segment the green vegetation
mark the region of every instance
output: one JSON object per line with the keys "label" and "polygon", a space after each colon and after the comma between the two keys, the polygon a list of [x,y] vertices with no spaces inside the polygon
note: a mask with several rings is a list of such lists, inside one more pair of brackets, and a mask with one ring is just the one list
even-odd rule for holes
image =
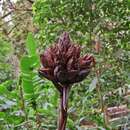
{"label": "green vegetation", "polygon": [[76,44],[80,44],[82,47],[82,55],[86,53],[94,54],[93,55],[96,61],[95,67],[93,67],[89,76],[83,81],[74,85],[71,90],[69,97],[67,126],[67,130],[83,130],[87,129],[89,124],[94,127],[94,126],[101,130],[114,130],[119,129],[118,125],[124,124],[126,125],[122,125],[122,129],[128,129],[124,127],[130,127],[130,114],[126,115],[124,120],[119,116],[120,121],[109,123],[104,115],[107,108],[125,105],[130,109],[130,97],[129,93],[130,89],[130,15],[129,17],[130,9],[130,0],[33,0],[19,0],[16,2],[6,0],[3,2],[0,1],[2,9],[0,13],[0,130],[56,130],[57,126],[59,95],[51,81],[48,80],[39,76],[38,71],[40,67],[40,54],[44,52],[46,48],[50,47],[64,31],[69,32],[72,40]]}

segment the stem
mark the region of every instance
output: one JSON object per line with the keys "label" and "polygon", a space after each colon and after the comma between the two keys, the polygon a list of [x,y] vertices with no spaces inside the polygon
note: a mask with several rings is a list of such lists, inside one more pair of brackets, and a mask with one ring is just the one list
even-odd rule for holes
{"label": "stem", "polygon": [[28,119],[28,118],[25,107],[25,103],[23,91],[22,85],[21,87],[22,81],[21,77],[20,75],[18,82],[19,91],[21,102],[21,110],[24,112],[25,116],[25,121],[29,120]]}
{"label": "stem", "polygon": [[68,101],[68,97],[70,89],[70,86],[63,86],[62,92],[60,96],[60,110],[58,111],[60,111],[58,123],[58,130],[65,130],[66,126],[67,119],[67,115]]}

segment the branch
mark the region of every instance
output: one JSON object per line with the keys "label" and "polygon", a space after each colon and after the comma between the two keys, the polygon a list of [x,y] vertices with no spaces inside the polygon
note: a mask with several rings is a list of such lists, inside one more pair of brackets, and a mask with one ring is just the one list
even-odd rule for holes
{"label": "branch", "polygon": [[8,22],[13,22],[11,21],[18,19],[16,18],[21,18],[22,15],[25,15],[25,13],[23,13],[19,15],[18,16],[11,19],[12,20],[7,21],[2,24],[0,24],[0,27],[5,26],[3,25],[10,23]]}
{"label": "branch", "polygon": [[32,4],[34,3],[34,1],[30,0],[26,0]]}
{"label": "branch", "polygon": [[13,11],[11,11],[9,12],[0,18],[1,19],[3,19],[11,14]]}
{"label": "branch", "polygon": [[17,23],[14,27],[11,28],[7,34],[8,35],[21,23]]}
{"label": "branch", "polygon": [[13,6],[13,3],[9,0],[7,0],[10,5]]}
{"label": "branch", "polygon": [[[9,8],[17,11],[32,11],[32,9],[27,9],[29,8],[24,9],[23,7],[23,9],[19,9],[14,6],[16,5],[12,5],[14,4],[9,0],[8,0],[9,4]],[[33,4],[33,1],[29,0],[28,1]]]}

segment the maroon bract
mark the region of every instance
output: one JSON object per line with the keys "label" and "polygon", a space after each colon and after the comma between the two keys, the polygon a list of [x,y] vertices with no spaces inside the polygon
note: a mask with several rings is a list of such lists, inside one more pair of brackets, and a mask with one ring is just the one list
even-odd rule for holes
{"label": "maroon bract", "polygon": [[67,108],[68,98],[68,94],[73,83],[79,82],[86,78],[86,77],[89,73],[92,67],[95,63],[94,57],[90,55],[86,54],[85,56],[81,57],[80,56],[80,52],[81,48],[79,45],[73,44],[70,40],[69,34],[65,32],[59,39],[57,43],[54,44],[54,45],[47,49],[45,51],[40,57],[42,65],[42,67],[39,71],[40,75],[41,75],[49,80],[51,80],[54,84],[60,93],[61,98],[61,102],[60,106],[61,110],[59,121],[59,125],[58,130],[65,130],[66,123],[67,119]]}
{"label": "maroon bract", "polygon": [[61,84],[62,85],[67,85],[82,81],[89,73],[92,65],[93,62],[94,64],[94,58],[90,55],[86,55],[82,57],[80,57],[80,49],[81,49],[79,45],[72,44],[69,37],[68,33],[65,32],[59,39],[57,43],[53,46],[45,50],[45,52],[40,56],[43,67],[39,71],[41,75],[52,81],[54,81]]}

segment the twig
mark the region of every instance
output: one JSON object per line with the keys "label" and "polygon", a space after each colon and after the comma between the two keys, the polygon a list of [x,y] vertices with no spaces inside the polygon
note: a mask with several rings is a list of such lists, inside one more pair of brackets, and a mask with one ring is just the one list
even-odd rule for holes
{"label": "twig", "polygon": [[6,34],[8,35],[21,23],[17,23],[14,27],[11,28],[11,30],[8,30],[10,31]]}
{"label": "twig", "polygon": [[34,1],[30,0],[26,0],[32,4],[34,3]]}
{"label": "twig", "polygon": [[13,11],[11,11],[9,12],[0,18],[1,19],[3,19],[11,14]]}
{"label": "twig", "polygon": [[25,13],[23,13],[21,14],[16,17],[15,17],[8,21],[3,23],[3,24],[0,25],[0,27],[5,25],[6,24],[18,18],[21,18],[22,15],[25,15]]}
{"label": "twig", "polygon": [[23,89],[21,85],[22,85],[22,80],[20,75],[18,83],[19,90],[21,101],[21,109],[24,113],[25,115],[25,120],[26,122],[28,118],[27,115],[25,108],[25,102],[23,94]]}

